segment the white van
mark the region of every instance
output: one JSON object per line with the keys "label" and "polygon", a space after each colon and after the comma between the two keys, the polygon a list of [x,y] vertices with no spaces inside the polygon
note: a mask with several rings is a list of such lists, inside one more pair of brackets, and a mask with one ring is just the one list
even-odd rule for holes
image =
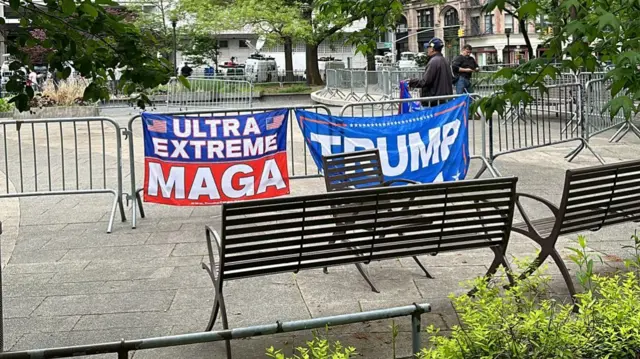
{"label": "white van", "polygon": [[278,82],[278,71],[275,59],[258,54],[253,54],[245,61],[245,75],[247,80],[253,82]]}
{"label": "white van", "polygon": [[415,60],[416,54],[412,52],[402,52],[401,55],[400,61],[398,61],[398,67],[401,68],[416,68],[417,64]]}
{"label": "white van", "polygon": [[322,57],[318,59],[318,67],[323,81],[326,81],[326,70],[335,69],[344,69],[345,65],[343,61],[339,59],[335,59],[332,57]]}

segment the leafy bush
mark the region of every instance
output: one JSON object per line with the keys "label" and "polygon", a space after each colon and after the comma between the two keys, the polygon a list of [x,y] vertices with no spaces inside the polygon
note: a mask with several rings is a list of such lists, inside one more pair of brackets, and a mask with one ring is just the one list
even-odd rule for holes
{"label": "leafy bush", "polygon": [[351,347],[343,347],[339,340],[332,344],[326,339],[320,339],[314,331],[314,339],[307,342],[307,347],[300,347],[296,348],[297,354],[292,357],[286,357],[281,350],[277,350],[273,347],[268,348],[266,353],[267,357],[275,359],[345,359],[354,358],[357,354],[355,348]]}
{"label": "leafy bush", "polygon": [[0,112],[12,112],[14,108],[13,104],[8,102],[6,99],[2,98],[0,98]]}
{"label": "leafy bush", "polygon": [[[579,241],[580,248],[574,249],[572,258],[581,268],[578,278],[587,291],[578,295],[578,313],[574,313],[572,304],[561,303],[551,297],[548,290],[549,277],[537,273],[504,291],[505,280],[492,284],[483,279],[476,281],[478,292],[474,297],[462,296],[451,298],[462,325],[454,327],[450,337],[434,335],[431,339],[432,348],[423,350],[418,358],[424,359],[447,358],[524,358],[603,358],[636,359],[640,350],[640,282],[635,271],[608,277],[593,274],[593,260],[586,251],[586,242],[582,236]],[[428,333],[438,334],[438,329],[429,326]]]}

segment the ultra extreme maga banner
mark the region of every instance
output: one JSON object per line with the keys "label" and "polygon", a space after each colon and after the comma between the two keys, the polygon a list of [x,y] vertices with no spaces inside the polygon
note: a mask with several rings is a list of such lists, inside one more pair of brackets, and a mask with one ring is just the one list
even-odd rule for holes
{"label": "ultra extreme maga banner", "polygon": [[419,111],[396,115],[379,117],[343,117],[324,115],[296,109],[296,117],[316,165],[321,171],[323,155],[333,154],[375,148],[379,148],[385,180],[403,178],[425,183],[459,180],[465,178],[469,164],[468,131],[468,110],[470,102],[469,96],[462,96],[444,104]]}
{"label": "ultra extreme maga banner", "polygon": [[289,184],[286,149],[286,140],[288,108],[275,111],[248,115],[203,117],[161,115],[142,113],[145,153],[145,164],[144,201],[179,206],[220,204],[225,202],[281,196],[289,193]]}

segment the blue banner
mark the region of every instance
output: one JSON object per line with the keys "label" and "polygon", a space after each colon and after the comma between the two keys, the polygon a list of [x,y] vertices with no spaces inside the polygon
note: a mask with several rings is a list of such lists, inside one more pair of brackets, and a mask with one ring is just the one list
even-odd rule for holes
{"label": "blue banner", "polygon": [[[421,103],[418,100],[413,102],[404,102],[400,103],[399,110],[399,114],[408,113],[416,111],[420,111],[423,110]],[[408,99],[412,98],[407,81],[400,81],[399,85],[400,93],[400,99]]]}
{"label": "blue banner", "polygon": [[378,117],[343,117],[324,115],[302,110],[296,110],[297,120],[318,169],[322,170],[322,156],[332,154],[375,148],[379,149],[385,180],[398,179],[407,179],[425,183],[460,180],[465,178],[469,166],[468,113],[470,98],[467,94],[441,105],[420,111],[397,115]]}

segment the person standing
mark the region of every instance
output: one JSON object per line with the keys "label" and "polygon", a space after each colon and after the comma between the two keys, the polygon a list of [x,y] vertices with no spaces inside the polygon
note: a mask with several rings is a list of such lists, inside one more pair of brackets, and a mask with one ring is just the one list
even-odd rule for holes
{"label": "person standing", "polygon": [[183,67],[181,69],[181,75],[185,77],[190,77],[193,71],[191,67],[189,66],[187,62],[185,62]]}
{"label": "person standing", "polygon": [[467,44],[463,48],[462,53],[454,59],[452,65],[453,73],[455,77],[454,82],[457,94],[471,93],[473,92],[472,81],[472,74],[479,71],[479,67],[475,59],[471,56],[472,46]]}
{"label": "person standing", "polygon": [[[428,63],[422,78],[420,79],[411,79],[408,83],[411,88],[421,88],[420,97],[448,96],[453,94],[452,83],[452,75],[451,68],[442,54],[443,42],[438,38],[433,38],[427,44],[427,49]],[[439,100],[432,100],[430,101],[421,101],[422,105],[426,107],[433,107],[446,101]]]}

